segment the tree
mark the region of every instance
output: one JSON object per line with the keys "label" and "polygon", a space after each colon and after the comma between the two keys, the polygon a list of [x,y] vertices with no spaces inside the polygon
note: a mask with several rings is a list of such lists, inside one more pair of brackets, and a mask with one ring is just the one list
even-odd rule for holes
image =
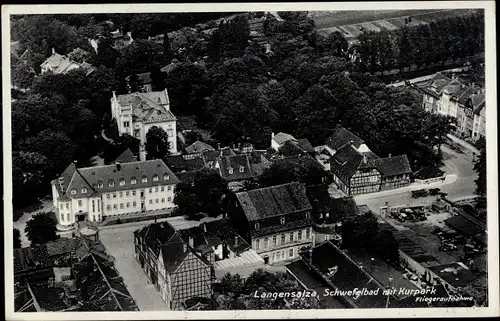
{"label": "tree", "polygon": [[205,213],[210,216],[215,217],[222,213],[222,200],[228,195],[229,191],[227,183],[217,172],[209,169],[204,169],[197,172],[193,184],[184,183],[178,184],[175,191],[174,204],[178,206],[175,211],[175,215],[184,215],[191,219],[195,219],[199,213]]}
{"label": "tree", "polygon": [[147,155],[149,159],[160,159],[166,156],[170,155],[170,143],[168,140],[168,135],[162,127],[152,126],[146,134],[146,140],[145,147]]}
{"label": "tree", "polygon": [[348,48],[348,43],[344,36],[338,31],[336,31],[328,35],[327,42],[327,48],[331,50],[335,55],[340,56],[345,56],[347,52]]}
{"label": "tree", "polygon": [[43,244],[52,241],[59,239],[59,235],[57,235],[57,222],[54,217],[55,216],[54,212],[43,212],[37,214],[33,216],[31,220],[27,221],[25,231],[27,236],[31,243],[31,246]]}
{"label": "tree", "polygon": [[487,146],[483,145],[478,156],[478,158],[474,164],[474,170],[478,175],[477,179],[475,180],[476,186],[476,193],[481,196],[486,196],[487,186],[487,180],[486,153],[486,147]]}
{"label": "tree", "polygon": [[289,183],[292,182],[300,182],[309,185],[321,184],[326,174],[320,164],[317,164],[315,160],[310,157],[302,154],[300,157],[291,157],[272,164],[269,168],[265,169],[261,176],[259,178],[260,185],[265,186],[271,186]]}
{"label": "tree", "polygon": [[240,295],[244,288],[244,279],[238,274],[234,274],[226,273],[228,274],[224,275],[220,282],[221,288],[221,293],[224,294],[234,293],[236,295]]}
{"label": "tree", "polygon": [[43,155],[37,152],[13,151],[12,160],[12,172],[13,194],[13,201],[14,205],[25,205],[35,201],[40,194],[46,190],[46,172],[49,168],[48,159]]}
{"label": "tree", "polygon": [[76,48],[68,54],[68,58],[71,60],[79,63],[88,62],[91,57],[91,54],[88,52],[80,48]]}
{"label": "tree", "polygon": [[22,89],[25,89],[30,88],[35,78],[35,73],[34,71],[29,65],[22,62],[20,62],[16,64],[13,64],[14,68],[12,70],[12,76],[11,74],[13,84],[18,87]]}
{"label": "tree", "polygon": [[174,56],[170,42],[170,39],[168,35],[168,32],[164,32],[163,37],[163,54],[167,63],[170,63]]}
{"label": "tree", "polygon": [[20,247],[22,246],[21,239],[21,235],[19,229],[15,228],[13,230],[13,243],[14,249],[22,248]]}

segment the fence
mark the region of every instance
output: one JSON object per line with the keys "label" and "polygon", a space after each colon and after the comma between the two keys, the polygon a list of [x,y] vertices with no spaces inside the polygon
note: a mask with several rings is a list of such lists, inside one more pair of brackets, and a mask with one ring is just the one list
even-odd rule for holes
{"label": "fence", "polygon": [[444,182],[446,178],[446,174],[443,175],[443,176],[426,179],[414,179],[415,182],[421,184],[429,184],[437,182]]}

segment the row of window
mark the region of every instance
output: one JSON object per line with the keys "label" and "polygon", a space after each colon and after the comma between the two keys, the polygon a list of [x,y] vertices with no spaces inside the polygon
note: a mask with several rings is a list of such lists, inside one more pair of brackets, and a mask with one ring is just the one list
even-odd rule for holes
{"label": "row of window", "polygon": [[[272,246],[275,247],[282,244],[286,244],[287,243],[287,238],[285,233],[283,233],[280,238],[279,241],[277,235],[273,236],[272,241]],[[297,232],[297,235],[295,239],[295,232],[292,232],[288,233],[289,237],[288,242],[301,241],[303,237],[303,230],[301,230]],[[270,248],[270,240],[267,236],[263,241],[263,248],[265,249]],[[305,233],[305,239],[309,239],[311,236],[311,230],[306,228]],[[256,243],[256,250],[260,250],[261,244],[261,240],[257,239],[255,245]],[[278,245],[278,241],[280,242]]]}
{"label": "row of window", "polygon": [[[272,255],[272,259],[273,263],[275,261],[285,260],[286,258],[286,251],[284,250],[280,251],[278,251],[273,253]],[[294,256],[294,250],[293,248],[288,251],[288,258],[293,258]]]}
{"label": "row of window", "polygon": [[[229,174],[233,174],[234,173],[234,169],[231,167],[229,167],[228,170]],[[239,172],[242,173],[244,172],[244,167],[242,166],[239,167]]]}
{"label": "row of window", "polygon": [[[280,218],[280,224],[283,225],[286,223],[286,219],[284,216]],[[261,224],[257,223],[256,222],[254,226],[255,230],[259,230],[260,229],[260,225]],[[305,216],[306,219],[309,219],[310,217],[310,213],[306,213]]]}
{"label": "row of window", "polygon": [[[115,199],[118,195],[121,198],[125,194],[126,197],[130,196],[130,192],[132,196],[135,196],[136,195],[136,191],[134,189],[133,191],[117,192],[106,194],[107,199],[110,199],[112,194],[113,199],[114,197]],[[153,191],[153,188],[149,188],[148,192],[150,194],[154,192],[159,192],[159,191],[163,192],[165,191],[165,187],[163,186],[159,187],[155,187]],[[167,191],[171,191],[172,190],[172,186],[170,185],[168,186],[167,187]]]}
{"label": "row of window", "polygon": [[[108,180],[108,186],[110,187],[114,187],[116,183],[112,180]],[[130,185],[131,183],[133,185],[137,183],[137,179],[133,176],[130,181]],[[152,180],[155,182],[159,181],[159,176],[155,174],[154,176],[153,174]],[[120,179],[119,184],[120,186],[124,186],[126,183],[125,179],[121,178],[123,179]],[[141,178],[142,183],[146,183],[149,181],[148,180],[147,176],[142,176],[142,180]],[[104,184],[102,181],[98,181],[97,186],[99,188],[103,188]],[[81,189],[81,193],[85,194],[88,192],[87,188],[83,187]],[[164,181],[169,180],[169,175],[165,173],[163,177]],[[77,191],[76,189],[72,189],[71,192],[72,195],[76,195]]]}
{"label": "row of window", "polygon": [[[118,205],[120,209],[129,208],[131,203],[133,208],[137,207],[137,202],[133,201],[133,202],[120,203],[120,204],[107,205],[107,210],[110,211],[112,207],[114,210],[118,209]],[[159,199],[160,198],[155,199],[155,202],[153,202],[153,198],[149,200],[149,204],[153,204],[154,203],[159,204],[160,202],[164,204],[166,199],[169,202],[171,202],[172,198],[170,197],[166,198],[168,199],[163,198]]]}

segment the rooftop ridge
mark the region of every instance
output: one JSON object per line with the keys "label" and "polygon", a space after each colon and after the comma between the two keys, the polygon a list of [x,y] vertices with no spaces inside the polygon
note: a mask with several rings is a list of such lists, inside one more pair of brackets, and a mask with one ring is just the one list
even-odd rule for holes
{"label": "rooftop ridge", "polygon": [[240,192],[236,193],[236,195],[241,194],[247,193],[247,194],[253,191],[268,189],[280,187],[288,185],[303,185],[302,183],[298,182],[290,182],[288,183],[287,183],[276,185],[271,186],[263,187],[256,189],[252,189],[254,190]]}

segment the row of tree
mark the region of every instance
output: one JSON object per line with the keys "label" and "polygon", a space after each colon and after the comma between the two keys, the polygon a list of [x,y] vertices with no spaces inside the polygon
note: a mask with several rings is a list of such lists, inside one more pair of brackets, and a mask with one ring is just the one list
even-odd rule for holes
{"label": "row of tree", "polygon": [[355,50],[359,56],[358,63],[363,71],[369,71],[373,73],[377,71],[388,71],[397,67],[401,69],[414,66],[418,69],[422,67],[437,63],[444,63],[449,60],[455,61],[484,52],[484,14],[479,12],[461,16],[450,17],[425,24],[420,24],[415,26],[405,25],[400,29],[393,31],[374,32],[366,30],[358,37],[359,44],[350,49]]}

